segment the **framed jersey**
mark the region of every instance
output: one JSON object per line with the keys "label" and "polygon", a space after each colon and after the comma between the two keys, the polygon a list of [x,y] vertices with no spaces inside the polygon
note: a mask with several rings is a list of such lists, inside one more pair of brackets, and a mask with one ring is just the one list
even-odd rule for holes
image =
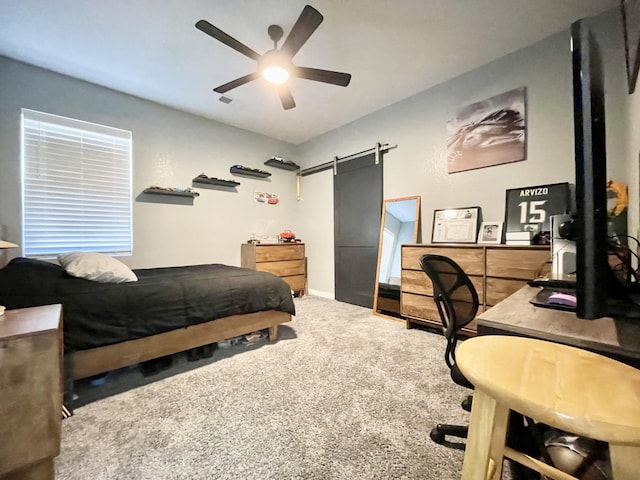
{"label": "framed jersey", "polygon": [[505,232],[518,232],[531,231],[534,235],[539,232],[550,232],[550,216],[558,214],[565,214],[570,212],[570,191],[569,182],[511,189],[506,191],[505,214]]}

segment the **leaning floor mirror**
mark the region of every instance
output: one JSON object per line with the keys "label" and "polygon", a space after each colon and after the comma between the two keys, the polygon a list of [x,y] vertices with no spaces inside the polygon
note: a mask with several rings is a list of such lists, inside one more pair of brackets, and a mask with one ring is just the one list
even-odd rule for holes
{"label": "leaning floor mirror", "polygon": [[374,314],[400,321],[402,321],[400,303],[401,279],[401,245],[419,242],[420,224],[420,196],[413,196],[401,198],[384,200],[383,203],[378,254],[377,269],[373,308]]}

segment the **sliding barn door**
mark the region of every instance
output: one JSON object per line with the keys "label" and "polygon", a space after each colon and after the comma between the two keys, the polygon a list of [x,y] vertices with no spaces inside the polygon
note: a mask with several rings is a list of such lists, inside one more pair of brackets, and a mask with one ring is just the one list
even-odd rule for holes
{"label": "sliding barn door", "polygon": [[334,177],[334,221],[335,291],[336,300],[372,308],[375,285],[383,192],[382,155],[379,163],[375,165],[375,154],[371,154],[337,164],[337,173]]}

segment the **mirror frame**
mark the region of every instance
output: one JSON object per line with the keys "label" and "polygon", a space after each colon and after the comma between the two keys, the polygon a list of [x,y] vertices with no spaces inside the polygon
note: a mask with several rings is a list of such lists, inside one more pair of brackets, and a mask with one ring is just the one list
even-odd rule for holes
{"label": "mirror frame", "polygon": [[378,309],[379,281],[384,231],[385,223],[385,217],[387,209],[387,204],[396,202],[412,200],[416,200],[416,210],[413,235],[413,242],[414,244],[419,242],[419,236],[421,219],[420,214],[421,195],[412,196],[383,200],[380,229],[377,264],[375,282],[373,305],[373,313],[374,315],[390,319],[395,321],[404,322],[405,320],[400,312],[398,317],[379,312]]}

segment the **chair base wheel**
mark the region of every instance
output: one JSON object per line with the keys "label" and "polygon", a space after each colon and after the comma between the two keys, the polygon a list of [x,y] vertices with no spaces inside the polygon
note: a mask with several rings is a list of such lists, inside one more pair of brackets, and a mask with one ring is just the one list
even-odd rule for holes
{"label": "chair base wheel", "polygon": [[438,426],[437,426],[431,430],[430,435],[431,440],[438,444],[443,444],[445,439],[445,434],[438,429]]}
{"label": "chair base wheel", "polygon": [[461,405],[462,409],[468,412],[470,412],[472,407],[473,396],[472,395],[469,395],[462,401]]}
{"label": "chair base wheel", "polygon": [[457,442],[446,439],[446,436],[462,439],[466,439],[468,432],[468,426],[463,426],[444,424],[439,424],[430,431],[430,438],[436,443],[448,447],[463,450],[465,449],[465,442]]}

